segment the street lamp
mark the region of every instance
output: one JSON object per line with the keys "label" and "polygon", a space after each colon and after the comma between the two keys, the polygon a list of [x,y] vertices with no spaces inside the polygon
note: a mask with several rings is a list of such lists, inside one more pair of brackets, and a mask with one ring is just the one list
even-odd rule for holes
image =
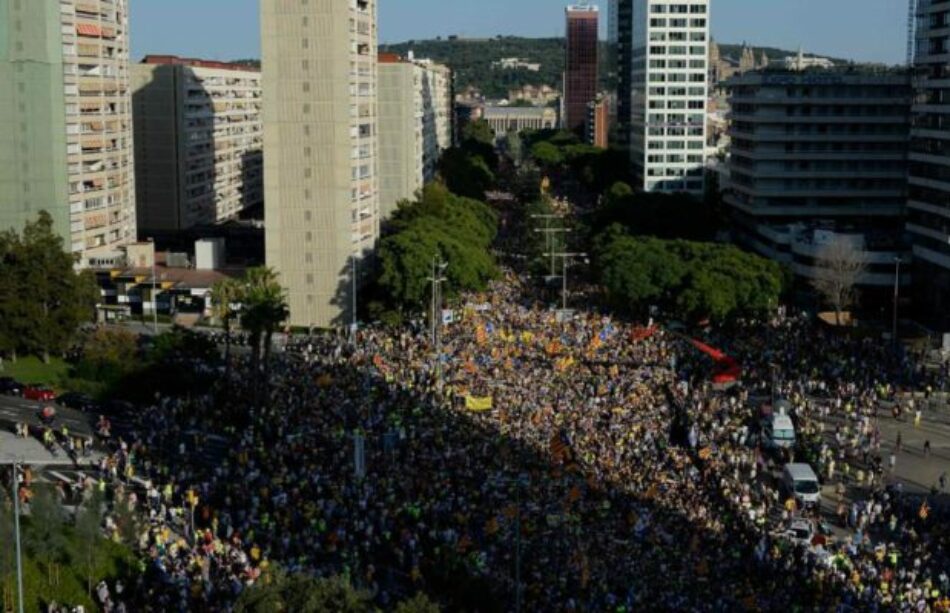
{"label": "street lamp", "polygon": [[152,244],[152,250],[153,250],[151,262],[152,262],[152,287],[153,323],[153,332],[157,337],[158,331],[158,322],[157,311],[158,307],[157,294],[157,286],[156,263],[157,252],[154,238],[149,237],[148,241]]}
{"label": "street lamp", "polygon": [[899,300],[900,278],[900,267],[902,263],[902,259],[899,257],[895,257],[895,277],[894,286],[893,309],[892,334],[892,340],[896,347],[898,341],[898,314]]}
{"label": "street lamp", "polygon": [[24,598],[22,568],[21,540],[20,529],[19,487],[19,478],[20,462],[16,459],[12,459],[9,463],[12,470],[12,489],[14,512],[15,540],[16,563],[17,573],[18,613],[23,613],[24,609]]}
{"label": "street lamp", "polygon": [[357,257],[354,253],[351,257],[352,296],[352,312],[350,329],[351,335],[355,343],[356,334],[358,330],[357,311],[357,291],[358,286],[357,275]]}

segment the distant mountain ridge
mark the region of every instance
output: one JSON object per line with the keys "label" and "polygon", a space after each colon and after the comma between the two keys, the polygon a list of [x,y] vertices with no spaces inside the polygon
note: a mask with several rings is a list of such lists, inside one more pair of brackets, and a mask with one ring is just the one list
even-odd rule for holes
{"label": "distant mountain ridge", "polygon": [[[506,98],[510,89],[530,85],[547,85],[561,90],[566,41],[563,37],[551,38],[530,38],[510,36],[500,36],[492,38],[444,38],[415,40],[379,45],[379,51],[394,53],[406,57],[411,50],[417,58],[428,58],[451,67],[456,73],[456,85],[460,89],[470,86],[477,87],[488,98]],[[611,71],[609,45],[601,42],[601,89],[613,89],[616,77]],[[492,64],[504,58],[517,58],[542,65],[537,73],[523,68],[511,69],[493,69]],[[770,47],[751,46],[758,57],[764,51],[771,61],[794,55],[798,52]],[[718,43],[722,57],[740,58],[743,44]],[[253,66],[261,64],[258,59],[242,59],[236,61]],[[828,58],[837,63],[848,63],[848,59]]]}

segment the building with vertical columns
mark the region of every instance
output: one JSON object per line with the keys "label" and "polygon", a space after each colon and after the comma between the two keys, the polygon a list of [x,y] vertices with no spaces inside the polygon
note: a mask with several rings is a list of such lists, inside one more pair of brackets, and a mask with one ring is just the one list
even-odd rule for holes
{"label": "building with vertical columns", "polygon": [[482,114],[480,118],[485,120],[493,130],[497,139],[501,139],[510,131],[520,132],[524,130],[545,130],[556,129],[558,124],[558,116],[555,109],[548,107],[522,107],[500,106],[485,106],[482,110]]}
{"label": "building with vertical columns", "polygon": [[633,0],[631,13],[630,90],[630,148],[634,174],[637,178],[635,189],[666,192],[688,192],[700,197],[704,190],[707,88],[707,66],[711,0]]}
{"label": "building with vertical columns", "polygon": [[915,57],[915,77],[916,93],[912,114],[907,213],[907,226],[913,245],[915,286],[914,291],[915,305],[929,312],[924,315],[933,326],[943,331],[950,331],[950,95],[950,0],[920,0],[918,6]]}
{"label": "building with vertical columns", "polygon": [[598,71],[599,11],[595,5],[579,4],[566,7],[566,57],[564,81],[564,110],[563,127],[580,135],[584,134],[588,112],[588,104],[597,97]]}
{"label": "building with vertical columns", "polygon": [[263,168],[261,110],[261,70],[249,66],[171,56],[148,56],[140,64],[132,65],[132,80],[135,134],[136,180],[139,231],[145,239],[152,231],[174,231],[215,224],[236,218],[243,210],[263,204]]}
{"label": "building with vertical columns", "polygon": [[78,259],[80,267],[110,265],[123,256],[121,247],[136,240],[134,171],[129,76],[129,42],[127,0],[0,0],[0,221],[0,229],[19,228],[45,210],[52,216],[55,228]]}
{"label": "building with vertical columns", "polygon": [[377,94],[377,0],[261,0],[265,210],[265,248],[267,265],[275,269],[288,293],[291,325],[333,327],[352,322],[352,263],[371,254],[379,234]]}

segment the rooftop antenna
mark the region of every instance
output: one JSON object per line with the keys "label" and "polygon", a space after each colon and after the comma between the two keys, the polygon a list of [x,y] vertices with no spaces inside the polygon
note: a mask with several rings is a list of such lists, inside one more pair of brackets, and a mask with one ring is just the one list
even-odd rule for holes
{"label": "rooftop antenna", "polygon": [[906,53],[906,65],[909,67],[914,64],[916,28],[916,17],[918,0],[908,0],[907,40]]}

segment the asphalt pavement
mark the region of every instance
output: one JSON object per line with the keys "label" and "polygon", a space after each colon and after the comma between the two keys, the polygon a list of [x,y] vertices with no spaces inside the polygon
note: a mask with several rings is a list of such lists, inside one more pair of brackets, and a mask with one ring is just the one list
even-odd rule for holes
{"label": "asphalt pavement", "polygon": [[0,395],[0,430],[13,432],[16,423],[27,423],[34,434],[45,426],[38,415],[44,406],[55,406],[57,414],[52,426],[58,431],[65,424],[72,434],[89,439],[94,437],[93,421],[98,417],[93,415],[87,415],[81,412],[56,405],[51,402],[41,403],[28,400],[20,397]]}

